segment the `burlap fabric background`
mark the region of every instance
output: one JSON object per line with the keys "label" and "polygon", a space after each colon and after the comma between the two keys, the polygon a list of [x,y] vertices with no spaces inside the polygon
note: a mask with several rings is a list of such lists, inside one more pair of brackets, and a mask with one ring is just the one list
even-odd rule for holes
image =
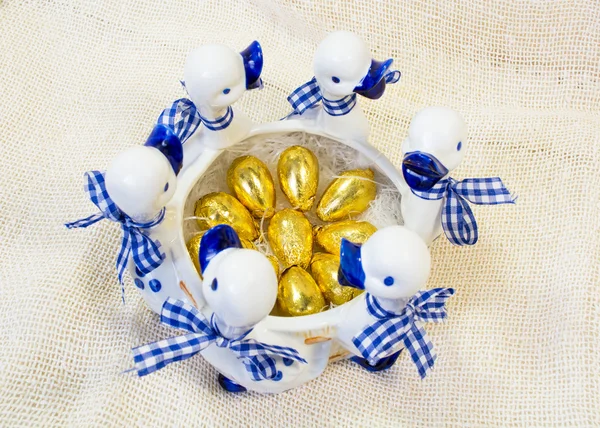
{"label": "burlap fabric background", "polygon": [[[0,424],[8,427],[29,425],[104,426],[394,426],[401,425],[590,426],[600,424],[599,332],[600,328],[599,257],[600,182],[597,177],[600,139],[600,6],[591,1],[558,1],[378,2],[296,1],[292,2],[132,1],[5,1],[0,4],[0,355]],[[173,334],[147,309],[130,283],[126,284],[126,305],[121,304],[114,264],[121,233],[116,225],[105,221],[86,230],[66,231],[61,223],[94,213],[94,208],[82,193],[82,175],[85,170],[105,168],[113,156],[130,145],[142,143],[161,109],[183,93],[178,82],[187,51],[206,42],[222,42],[240,50],[256,37],[262,44],[265,52],[264,91],[247,93],[239,104],[256,121],[272,121],[288,111],[285,99],[288,92],[311,77],[311,58],[318,41],[333,29],[350,29],[365,37],[377,58],[393,56],[404,77],[378,101],[359,100],[372,123],[372,142],[398,165],[401,143],[412,115],[424,106],[441,103],[462,111],[470,127],[470,152],[456,177],[500,175],[519,198],[517,206],[474,207],[482,238],[475,248],[455,248],[443,239],[434,243],[432,285],[454,286],[458,292],[449,304],[449,322],[428,329],[440,356],[434,372],[422,382],[405,356],[390,371],[374,375],[346,362],[332,365],[322,377],[296,390],[275,396],[225,394],[216,384],[214,370],[201,358],[194,358],[142,379],[120,373],[131,366],[130,347]]]}

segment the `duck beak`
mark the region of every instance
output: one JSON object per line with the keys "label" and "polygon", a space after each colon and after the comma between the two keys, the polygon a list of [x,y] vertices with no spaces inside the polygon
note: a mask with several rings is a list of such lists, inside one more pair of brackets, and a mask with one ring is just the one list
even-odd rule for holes
{"label": "duck beak", "polygon": [[183,159],[183,149],[182,144],[179,138],[172,129],[167,126],[160,124],[156,124],[144,145],[158,149],[168,160],[177,176],[182,167]]}
{"label": "duck beak", "polygon": [[430,154],[417,151],[406,154],[402,163],[402,171],[405,179],[410,188],[417,191],[426,191],[430,189],[439,181],[448,174],[448,170],[437,158]]}
{"label": "duck beak", "polygon": [[201,239],[199,251],[199,264],[203,274],[210,261],[218,254],[222,251],[231,248],[242,248],[241,242],[237,234],[231,226],[222,224],[223,225],[217,225],[205,232]]}
{"label": "duck beak", "polygon": [[263,54],[262,49],[258,41],[253,41],[247,48],[240,52],[244,64],[246,79],[246,87],[248,90],[262,87],[262,81],[260,78],[263,66]]}
{"label": "duck beak", "polygon": [[379,61],[372,59],[370,69],[359,85],[355,87],[354,92],[358,93],[358,94],[370,99],[377,99],[381,97],[385,91],[386,83],[384,78],[394,60],[390,58],[384,61]]}
{"label": "duck beak", "polygon": [[362,265],[361,244],[355,244],[343,238],[341,243],[340,258],[340,266],[338,272],[338,282],[343,286],[348,286],[363,290],[364,289],[365,275]]}

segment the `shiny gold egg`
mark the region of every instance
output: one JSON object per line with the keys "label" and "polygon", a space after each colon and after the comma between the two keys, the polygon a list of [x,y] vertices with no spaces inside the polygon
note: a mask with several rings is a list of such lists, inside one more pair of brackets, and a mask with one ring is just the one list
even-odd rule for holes
{"label": "shiny gold egg", "polygon": [[253,156],[243,156],[234,160],[227,173],[227,183],[232,192],[237,198],[250,212],[255,218],[270,218],[274,214],[275,200],[275,189],[273,179],[266,165],[260,160]]}
{"label": "shiny gold egg", "polygon": [[297,266],[293,266],[283,272],[279,282],[277,301],[278,308],[283,315],[294,316],[302,316],[317,313],[323,310],[326,305],[325,299],[316,283],[309,273]]}
{"label": "shiny gold egg", "polygon": [[195,235],[188,241],[187,245],[187,249],[191,259],[199,275],[202,276],[199,264],[199,251],[202,235],[203,237],[204,231]]}
{"label": "shiny gold egg", "polygon": [[267,255],[269,256],[266,256],[271,263],[274,269],[276,275],[279,279],[279,274],[280,274],[279,270],[280,270],[279,266],[279,262],[277,258],[276,257],[272,255]]}
{"label": "shiny gold egg", "polygon": [[319,218],[324,221],[335,221],[346,219],[352,214],[358,214],[365,211],[376,196],[376,184],[373,180],[375,175],[371,169],[356,169],[343,172],[329,185],[318,204],[316,211]]}
{"label": "shiny gold egg", "polygon": [[317,158],[310,150],[300,146],[292,146],[285,150],[281,155],[278,162],[277,170],[281,189],[288,199],[293,208],[303,211],[309,211],[312,207],[314,203],[319,180],[319,166]]}
{"label": "shiny gold egg", "polygon": [[202,230],[207,230],[219,224],[226,224],[231,226],[238,233],[240,237],[253,241],[258,238],[258,232],[252,217],[246,208],[236,199],[231,195],[221,192],[213,192],[204,196],[196,202],[195,211],[195,216],[198,217],[197,222]]}
{"label": "shiny gold egg", "polygon": [[285,269],[291,266],[296,265],[306,269],[310,262],[312,254],[313,240],[312,228],[310,223],[303,213],[290,209],[285,209],[276,213],[270,221],[267,232],[269,243],[275,255]]}
{"label": "shiny gold egg", "polygon": [[365,221],[346,220],[315,227],[314,229],[316,242],[329,253],[339,256],[342,237],[354,243],[363,243],[378,229],[370,223]]}
{"label": "shiny gold egg", "polygon": [[311,262],[311,269],[312,275],[325,298],[328,302],[338,306],[350,301],[354,298],[354,288],[340,285],[338,281],[338,273],[340,261],[339,256],[325,253],[315,253]]}
{"label": "shiny gold egg", "polygon": [[257,248],[255,244],[251,241],[244,238],[240,238],[241,243],[243,248],[246,249],[257,250]]}
{"label": "shiny gold egg", "polygon": [[353,298],[355,298],[364,293],[365,291],[366,290],[362,289],[353,288]]}

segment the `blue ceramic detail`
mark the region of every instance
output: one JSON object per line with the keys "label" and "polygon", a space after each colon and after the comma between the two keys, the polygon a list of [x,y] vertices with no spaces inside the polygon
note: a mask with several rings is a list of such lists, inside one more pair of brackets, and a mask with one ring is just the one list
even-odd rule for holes
{"label": "blue ceramic detail", "polygon": [[149,286],[152,291],[155,292],[155,293],[160,291],[162,287],[161,283],[159,280],[155,279],[151,279],[149,282]]}
{"label": "blue ceramic detail", "polygon": [[154,147],[163,153],[170,163],[175,173],[178,174],[181,169],[183,160],[183,149],[182,144],[179,138],[172,129],[167,126],[161,124],[157,124],[146,141],[145,146]]}
{"label": "blue ceramic detail", "polygon": [[394,278],[390,276],[389,276],[384,279],[384,284],[387,286],[392,286],[394,283]]}
{"label": "blue ceramic detail", "polygon": [[[144,283],[141,279],[137,278],[134,279],[134,285],[135,283],[136,287],[142,290],[144,289]],[[137,268],[136,269],[137,271]]]}
{"label": "blue ceramic detail", "polygon": [[227,225],[217,225],[206,232],[201,238],[199,254],[199,263],[203,274],[211,259],[224,250],[230,248],[242,248],[240,240],[237,234],[231,226]]}
{"label": "blue ceramic detail", "polygon": [[226,95],[230,93],[230,88],[226,88],[221,92]]}
{"label": "blue ceramic detail", "polygon": [[457,145],[457,151],[460,151],[462,147],[462,143],[460,140]]}
{"label": "blue ceramic detail", "polygon": [[218,286],[218,282],[217,278],[214,278],[211,284],[211,288],[213,291],[217,290]]}
{"label": "blue ceramic detail", "polygon": [[167,191],[169,187],[169,183],[167,182],[164,187],[164,192],[165,192]]}
{"label": "blue ceramic detail", "polygon": [[391,368],[398,358],[402,350],[396,353],[382,359],[375,365],[372,365],[364,358],[356,356],[351,357],[350,360],[358,364],[362,367],[371,372],[383,371]]}
{"label": "blue ceramic detail", "polygon": [[277,371],[276,375],[270,380],[276,381],[280,381],[282,379],[283,375],[281,371]]}
{"label": "blue ceramic detail", "polygon": [[339,84],[340,80],[338,77],[334,76],[331,77],[333,78],[331,78],[333,82],[337,84],[338,82]]}
{"label": "blue ceramic detail", "polygon": [[384,77],[393,63],[393,59],[390,58],[384,61],[379,61],[372,59],[370,68],[367,74],[359,85],[355,87],[354,92],[358,93],[358,94],[370,99],[377,99],[381,97],[385,91],[386,83]]}
{"label": "blue ceramic detail", "polygon": [[146,275],[141,271],[138,269],[140,268],[135,267],[135,271],[136,275],[143,278]]}
{"label": "blue ceramic detail", "polygon": [[290,366],[295,362],[291,359],[283,357],[282,360],[284,365],[286,366]]}
{"label": "blue ceramic detail", "polygon": [[253,41],[249,46],[240,53],[242,57],[244,65],[246,77],[246,89],[253,89],[260,86],[260,77],[263,66],[263,56],[262,49],[258,41]]}
{"label": "blue ceramic detail", "polygon": [[220,386],[225,390],[229,392],[236,393],[245,392],[247,389],[241,385],[238,384],[232,380],[226,377],[219,373],[218,377],[218,381]]}
{"label": "blue ceramic detail", "polygon": [[436,158],[432,155],[417,151],[406,154],[402,163],[402,169],[403,175],[407,183],[413,190],[420,191],[425,191],[430,189],[439,181],[449,173],[448,169]]}
{"label": "blue ceramic detail", "polygon": [[364,289],[365,274],[362,267],[361,250],[361,244],[355,244],[343,238],[341,243],[340,256],[340,266],[338,272],[338,282],[343,286],[348,286],[360,289]]}

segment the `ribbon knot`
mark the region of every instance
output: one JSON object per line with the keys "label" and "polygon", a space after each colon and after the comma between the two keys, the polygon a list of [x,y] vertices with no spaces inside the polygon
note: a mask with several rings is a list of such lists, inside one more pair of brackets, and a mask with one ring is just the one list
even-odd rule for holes
{"label": "ribbon knot", "polygon": [[164,303],[161,315],[161,321],[172,327],[186,330],[188,334],[178,336],[144,345],[133,349],[135,368],[139,376],[144,376],[160,369],[171,363],[187,359],[197,354],[212,344],[222,348],[227,348],[237,356],[242,361],[252,380],[276,379],[281,375],[276,366],[276,357],[306,364],[306,360],[301,357],[295,349],[265,344],[252,339],[245,339],[251,330],[234,339],[229,339],[222,336],[217,326],[213,315],[210,322],[194,307],[180,300],[169,298]]}
{"label": "ribbon knot", "polygon": [[96,205],[101,212],[65,225],[68,229],[79,228],[85,228],[105,219],[122,224],[123,237],[116,264],[122,291],[122,297],[124,302],[124,295],[123,278],[130,254],[136,267],[140,272],[142,276],[148,274],[162,264],[165,256],[160,250],[161,242],[152,240],[144,231],[158,225],[164,219],[165,209],[163,208],[157,217],[148,222],[136,222],[120,210],[110,197],[106,189],[104,172],[96,171],[88,171],[84,176],[86,181],[84,189],[90,200]]}
{"label": "ribbon knot", "polygon": [[438,200],[445,197],[446,199],[442,210],[441,221],[444,232],[449,241],[455,245],[474,245],[478,240],[478,227],[473,213],[468,202],[480,205],[490,205],[512,203],[516,200],[504,185],[499,177],[491,178],[471,178],[460,181],[450,178],[441,180],[428,190],[418,191],[411,189],[412,193],[423,199],[432,200]]}
{"label": "ribbon knot", "polygon": [[351,340],[365,359],[372,365],[376,365],[381,360],[399,351],[402,347],[406,347],[422,379],[426,376],[428,370],[432,368],[437,357],[433,351],[433,346],[426,336],[426,332],[420,324],[426,322],[440,322],[447,317],[445,306],[446,302],[455,292],[453,288],[438,288],[419,292],[409,300],[403,310],[399,313],[394,313],[383,309],[375,297],[369,294],[366,299],[368,312],[379,320],[369,325]]}

